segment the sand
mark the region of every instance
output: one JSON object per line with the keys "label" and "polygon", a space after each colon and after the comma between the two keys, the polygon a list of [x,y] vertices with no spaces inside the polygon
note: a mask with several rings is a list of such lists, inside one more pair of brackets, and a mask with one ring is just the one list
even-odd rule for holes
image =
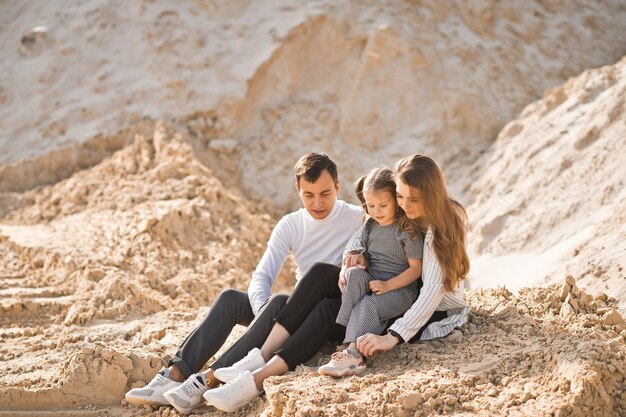
{"label": "sand", "polygon": [[[224,189],[209,170],[197,161],[181,136],[158,123],[152,138],[137,136],[134,143],[97,165],[56,184],[20,195],[24,206],[7,213],[2,222],[2,343],[0,351],[6,370],[1,379],[0,407],[27,415],[39,415],[33,410],[76,409],[120,415],[171,415],[169,407],[151,411],[130,406],[122,398],[128,388],[143,385],[161,367],[222,287],[243,288],[268,236],[272,221],[239,195]],[[404,346],[374,357],[365,376],[338,380],[317,375],[316,366],[328,359],[332,345],[293,373],[267,380],[267,395],[241,410],[237,415],[430,415],[434,414],[587,415],[618,415],[626,410],[625,390],[626,327],[614,300],[603,294],[591,295],[577,288],[573,276],[560,286],[520,290],[517,296],[506,289],[468,291],[467,297],[473,308],[469,324],[444,339]],[[197,415],[221,414],[206,406]]]}
{"label": "sand", "polygon": [[[590,4],[541,0],[514,5],[506,2],[299,2],[261,1],[111,2],[99,1],[0,3],[0,136],[0,406],[0,416],[175,416],[174,409],[132,407],[122,398],[128,389],[147,383],[205,313],[222,288],[245,289],[276,220],[299,205],[290,169],[304,151],[327,151],[340,163],[341,197],[353,201],[350,182],[369,168],[417,151],[431,154],[444,167],[451,189],[467,206],[470,219],[468,242],[473,267],[466,296],[472,308],[470,323],[443,339],[402,346],[372,358],[365,375],[338,381],[315,373],[337,347],[330,345],[296,371],[266,381],[266,395],[240,410],[235,416],[424,416],[435,415],[626,416],[626,249],[624,120],[626,8],[619,0]],[[293,263],[287,262],[273,290],[288,293],[293,285]],[[208,405],[194,415],[223,415]],[[227,345],[244,330],[237,326]]]}

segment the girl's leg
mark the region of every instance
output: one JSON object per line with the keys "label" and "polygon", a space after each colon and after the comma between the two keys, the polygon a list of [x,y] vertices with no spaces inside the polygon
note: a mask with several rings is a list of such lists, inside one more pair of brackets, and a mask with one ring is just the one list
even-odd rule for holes
{"label": "girl's leg", "polygon": [[369,291],[369,282],[374,279],[369,273],[362,269],[357,267],[353,267],[346,270],[346,284],[341,297],[342,301],[341,308],[337,316],[337,323],[345,326],[347,325],[354,307]]}
{"label": "girl's leg", "polygon": [[358,337],[367,333],[378,334],[383,332],[388,320],[406,312],[411,306],[415,299],[415,289],[403,288],[380,295],[371,294],[362,298],[354,308],[349,321],[347,325],[344,343],[348,343],[355,342]]}

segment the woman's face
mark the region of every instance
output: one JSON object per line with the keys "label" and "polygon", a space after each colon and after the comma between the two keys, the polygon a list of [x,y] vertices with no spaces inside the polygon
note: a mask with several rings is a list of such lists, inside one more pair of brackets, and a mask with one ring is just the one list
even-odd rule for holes
{"label": "woman's face", "polygon": [[425,213],[423,199],[420,191],[412,188],[401,180],[396,178],[396,194],[398,205],[402,208],[409,219],[416,219],[424,217]]}

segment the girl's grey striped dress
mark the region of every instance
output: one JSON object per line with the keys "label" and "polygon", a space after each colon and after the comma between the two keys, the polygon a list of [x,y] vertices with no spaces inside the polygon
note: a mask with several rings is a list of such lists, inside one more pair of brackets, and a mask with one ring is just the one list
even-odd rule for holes
{"label": "girl's grey striped dress", "polygon": [[369,282],[373,280],[381,280],[385,281],[395,277],[409,268],[408,259],[421,259],[423,251],[423,237],[421,233],[413,240],[408,233],[398,228],[396,224],[380,226],[371,217],[355,234],[346,247],[348,251],[356,251],[364,252],[369,262],[367,271],[356,267],[348,269],[345,273],[347,282],[342,295],[342,304],[336,320],[337,323],[346,326],[346,334],[344,343],[356,341],[357,337],[367,333],[381,334],[387,324],[388,320],[405,312],[413,303],[417,296],[417,286],[415,282],[401,288],[379,295],[369,293]]}

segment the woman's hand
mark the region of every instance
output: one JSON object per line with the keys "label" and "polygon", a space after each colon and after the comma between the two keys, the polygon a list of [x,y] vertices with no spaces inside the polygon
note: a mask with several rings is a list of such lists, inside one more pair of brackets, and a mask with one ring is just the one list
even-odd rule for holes
{"label": "woman's hand", "polygon": [[361,254],[347,254],[343,260],[343,265],[346,269],[355,266],[364,269],[368,268],[367,267],[367,261],[363,255]]}
{"label": "woman's hand", "polygon": [[371,356],[379,351],[386,351],[391,349],[400,342],[396,337],[389,333],[381,336],[369,333],[358,338],[357,339],[356,346],[361,354],[367,357]]}
{"label": "woman's hand", "polygon": [[379,295],[383,294],[389,291],[390,289],[387,282],[385,281],[375,280],[373,280],[369,282],[369,288],[374,294]]}

